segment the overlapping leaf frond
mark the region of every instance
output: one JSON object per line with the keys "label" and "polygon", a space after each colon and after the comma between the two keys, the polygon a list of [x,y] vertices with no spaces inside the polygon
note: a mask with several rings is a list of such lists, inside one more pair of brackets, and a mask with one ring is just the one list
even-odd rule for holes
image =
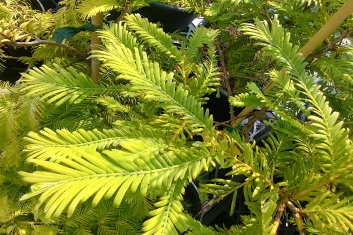
{"label": "overlapping leaf frond", "polygon": [[[254,25],[247,24],[243,26],[244,32],[253,38],[258,40],[266,53],[277,61],[280,65],[285,67],[284,72],[272,72],[272,77],[278,84],[279,96],[273,97],[255,89],[250,89],[255,93],[257,98],[271,107],[276,107],[275,112],[280,115],[283,120],[282,124],[274,125],[275,129],[279,131],[279,138],[286,138],[288,130],[282,133],[284,121],[294,125],[290,129],[295,131],[288,135],[292,137],[293,145],[284,156],[278,155],[277,165],[279,172],[283,172],[283,167],[287,164],[286,172],[283,176],[285,180],[282,185],[290,185],[294,194],[292,197],[296,200],[309,201],[308,210],[304,209],[300,212],[309,218],[307,225],[310,231],[321,231],[326,228],[333,232],[349,233],[353,225],[350,215],[346,209],[339,210],[340,206],[350,208],[350,197],[328,196],[331,192],[325,188],[338,179],[344,184],[348,183],[346,176],[352,173],[352,153],[351,144],[347,132],[342,126],[342,122],[338,122],[338,112],[333,112],[317,82],[318,78],[310,75],[305,68],[307,64],[298,52],[298,48],[290,43],[290,35],[280,25],[276,17],[272,23],[272,27],[268,26],[266,22],[258,22]],[[281,107],[286,107],[289,102],[295,103],[308,117],[309,122],[301,124],[295,124],[296,120],[292,117],[287,115]],[[251,191],[244,186],[244,193],[247,198]],[[298,228],[302,227],[301,222],[296,221]],[[280,75],[287,72],[287,76]],[[318,205],[322,204],[326,207],[322,207]]]}
{"label": "overlapping leaf frond", "polygon": [[229,102],[232,103],[230,104],[236,107],[255,107],[262,106],[262,104],[260,100],[253,94],[247,93],[240,93],[240,94],[233,96],[229,98]]}
{"label": "overlapping leaf frond", "polygon": [[127,26],[132,30],[147,44],[174,58],[180,58],[181,55],[179,50],[173,44],[171,37],[155,24],[149,22],[146,18],[142,18],[140,14],[132,14],[125,17]]}
{"label": "overlapping leaf frond", "polygon": [[[206,157],[209,151],[205,148],[197,148],[176,147],[165,144],[161,139],[127,139],[114,149],[95,151],[107,145],[107,141],[99,145],[97,140],[91,141],[91,146],[84,147],[81,139],[82,135],[67,134],[56,137],[53,132],[49,137],[41,137],[52,131],[47,130],[41,135],[29,140],[35,143],[27,150],[35,153],[28,161],[46,170],[44,171],[39,170],[31,173],[25,172],[20,173],[24,180],[32,183],[32,192],[25,195],[21,199],[26,199],[40,194],[38,208],[45,204],[46,218],[57,217],[67,210],[67,215],[70,217],[79,203],[93,197],[92,204],[96,205],[104,198],[114,197],[114,205],[119,206],[128,190],[146,195],[154,196],[171,187],[174,182],[180,179],[192,180],[203,170],[207,170],[212,161],[211,157]],[[53,142],[62,144],[67,150],[63,155],[52,147]],[[91,134],[85,138],[94,138],[99,139],[99,133]],[[45,147],[46,144],[54,149],[51,151]],[[44,143],[43,151],[35,150],[42,147]],[[114,140],[110,140],[111,145]],[[148,190],[153,187],[153,191]],[[49,139],[55,137],[55,140]]]}
{"label": "overlapping leaf frond", "polygon": [[[286,25],[292,28],[297,40],[302,42],[322,23],[302,20],[302,24],[296,19],[312,19],[322,13],[323,19],[345,0],[250,1],[246,0],[162,0],[179,6],[183,4],[207,17],[213,27],[222,29],[218,39],[227,64],[230,79],[237,78],[233,88],[242,89],[245,79],[263,82],[270,78],[278,84],[270,93],[265,93],[257,83],[248,83],[249,93],[237,95],[229,100],[235,105],[261,107],[272,110],[276,119],[271,126],[273,134],[261,143],[249,143],[237,132],[215,131],[212,116],[200,106],[219,85],[219,66],[214,45],[218,31],[199,27],[189,39],[182,40],[180,49],[173,45],[172,38],[156,25],[138,15],[128,14],[124,21],[106,26],[98,33],[104,43],[92,54],[103,62],[101,84],[94,84],[88,75],[78,72],[77,63],[70,58],[59,58],[42,54],[49,51],[47,46],[37,49],[32,59],[48,60],[53,58],[61,64],[75,64],[75,69],[57,65],[30,70],[16,89],[0,89],[0,156],[0,192],[5,188],[5,198],[17,200],[26,188],[15,173],[26,155],[29,164],[21,167],[23,179],[32,184],[31,191],[21,199],[31,199],[29,214],[33,212],[32,201],[39,201],[34,211],[42,222],[57,223],[59,227],[35,224],[33,233],[46,232],[76,234],[132,234],[144,232],[148,234],[216,234],[212,229],[208,229],[185,212],[181,203],[185,185],[217,162],[223,168],[232,168],[226,176],[205,186],[205,191],[216,196],[214,202],[233,195],[230,214],[236,213],[236,202],[239,198],[238,191],[244,193],[245,204],[251,213],[241,218],[242,225],[220,231],[226,234],[279,234],[277,227],[283,219],[280,209],[283,205],[289,216],[301,217],[307,232],[353,234],[352,193],[353,147],[346,131],[338,120],[346,120],[331,110],[324,93],[348,103],[352,95],[339,89],[352,82],[352,63],[348,61],[329,61],[342,53],[339,48],[329,48],[329,60],[313,58],[318,68],[330,64],[312,77],[307,71],[307,64],[275,16],[271,26],[255,20],[255,24],[244,24],[243,30],[251,39],[244,37],[238,30],[238,22],[253,22],[253,16],[272,19],[275,12],[285,12]],[[61,9],[52,17],[51,12],[30,16],[34,11],[23,11],[26,17],[21,17],[0,6],[0,40],[4,43],[11,41],[22,42],[38,38],[47,39],[56,26],[78,26],[93,15],[111,11],[132,10],[146,5],[154,0],[63,0]],[[70,45],[86,50],[88,33],[82,39],[72,38]],[[29,0],[0,0],[13,8],[27,9],[22,3]],[[258,48],[252,45],[253,39],[257,40],[269,57],[263,58]],[[296,117],[299,110],[309,118],[301,123]],[[262,74],[266,65],[274,69],[268,74]],[[303,9],[310,17],[297,13],[295,9]],[[349,21],[342,26],[343,31],[351,27]],[[274,70],[279,66],[285,67],[284,73]],[[239,66],[233,64],[244,59],[248,60]],[[347,116],[353,116],[345,105]],[[88,71],[88,64],[81,62],[87,66],[80,71]],[[330,76],[332,80],[319,77],[324,75]],[[135,200],[144,205],[134,206]],[[327,85],[323,90],[318,83]],[[147,206],[152,200],[154,208]],[[7,183],[20,185],[15,188]],[[278,66],[270,62],[272,57]],[[0,204],[4,201],[1,192]],[[253,72],[261,66],[260,72]],[[93,128],[112,128],[99,130]],[[299,222],[298,230],[302,233]]]}
{"label": "overlapping leaf frond", "polygon": [[114,99],[113,97],[109,96],[102,96],[96,99],[96,101],[100,104],[107,107],[110,110],[114,112],[118,112],[127,113],[131,115],[137,115],[130,106],[122,104],[122,103]]}
{"label": "overlapping leaf frond", "polygon": [[212,21],[223,21],[225,22],[231,20],[234,16],[234,15],[232,10],[236,8],[238,4],[243,3],[249,2],[249,0],[220,0],[215,2],[205,9],[205,10],[204,14]]}
{"label": "overlapping leaf frond", "polygon": [[[296,3],[295,4],[305,5],[309,6],[313,4],[321,6],[321,3],[322,5],[324,1],[320,0],[294,0],[292,1]],[[278,9],[283,9],[283,7],[281,7],[281,5],[287,3],[284,1],[270,1],[269,4],[277,8]]]}
{"label": "overlapping leaf frond", "polygon": [[2,127],[0,131],[0,150],[2,151],[1,162],[1,166],[5,170],[15,167],[19,167],[20,163],[21,154],[20,154],[23,143],[22,137],[24,137],[29,130],[35,131],[37,130],[45,108],[38,98],[28,97],[22,95],[18,88],[7,83],[0,83],[0,124]]}
{"label": "overlapping leaf frond", "polygon": [[113,200],[102,200],[94,209],[89,202],[83,204],[78,207],[72,217],[68,218],[61,216],[59,220],[63,225],[62,225],[61,229],[63,233],[75,235],[90,234],[128,234],[137,235],[141,229],[142,220],[146,216],[147,212],[146,208],[130,203],[122,203],[119,208],[113,207]]}
{"label": "overlapping leaf frond", "polygon": [[[53,21],[50,12],[39,12],[31,9],[27,1],[22,1],[18,0],[16,1],[12,0],[10,1],[6,1],[1,3],[3,7],[1,11],[2,17],[0,17],[0,30],[1,34],[0,39],[1,42],[28,41],[36,37],[41,37],[50,32],[53,26]],[[18,12],[21,12],[21,17],[18,17]]]}
{"label": "overlapping leaf frond", "polygon": [[[315,83],[316,78],[308,74],[304,68],[307,64],[302,56],[297,53],[299,47],[293,46],[290,42],[290,35],[280,26],[279,21],[275,18],[272,23],[271,30],[266,22],[257,22],[256,26],[248,24],[244,25],[243,30],[253,38],[260,41],[260,45],[264,47],[265,52],[270,56],[274,58],[282,65],[286,68],[294,80],[294,84],[300,93],[302,97],[300,101],[304,103],[310,104],[306,111],[312,114],[307,118],[312,122],[307,126],[311,136],[315,142],[315,151],[322,161],[328,164],[323,167],[333,170],[339,167],[332,165],[333,161],[337,164],[342,164],[349,159],[347,148],[349,141],[347,137],[347,131],[342,128],[342,122],[337,122],[338,118],[338,113],[332,111],[324,95],[320,90],[320,86]],[[340,159],[343,161],[335,161]]]}
{"label": "overlapping leaf frond", "polygon": [[85,19],[92,17],[99,13],[106,12],[110,11],[114,9],[118,9],[124,6],[121,0],[98,0],[100,1],[92,0],[85,0],[87,1],[83,1],[77,8],[77,11],[83,15],[81,16]]}
{"label": "overlapping leaf frond", "polygon": [[181,203],[182,197],[183,192],[184,194],[185,181],[178,181],[161,197],[159,199],[154,205],[156,209],[149,212],[150,218],[143,223],[143,230],[145,235],[152,234],[180,234],[180,232],[184,232],[189,226],[185,223],[185,216],[183,213],[183,207]]}
{"label": "overlapping leaf frond", "polygon": [[127,30],[127,26],[121,22],[117,23],[111,24],[109,26],[105,26],[104,30],[98,31],[98,33],[101,37],[103,40],[104,45],[108,47],[109,43],[105,43],[105,41],[114,42],[118,41],[119,42],[123,44],[127,47],[132,50],[136,47],[137,48],[142,48],[142,44],[138,43],[136,38],[131,32]]}
{"label": "overlapping leaf frond", "polygon": [[30,132],[25,139],[28,143],[25,150],[27,151],[30,159],[35,158],[41,160],[46,160],[51,159],[52,154],[66,155],[70,155],[70,147],[77,147],[88,148],[100,151],[104,149],[109,149],[125,141],[129,141],[133,138],[137,139],[142,138],[155,138],[161,136],[147,128],[142,131],[138,130],[134,130],[134,128],[116,129],[103,130],[101,131],[95,129],[87,131],[82,129],[71,132],[65,129],[60,129],[55,131],[47,128],[38,132]]}
{"label": "overlapping leaf frond", "polygon": [[[303,213],[307,215],[309,221],[308,221],[307,225],[309,230],[325,233],[330,232],[334,234],[349,234],[353,232],[353,211],[352,196],[350,197],[340,198],[340,195],[334,195],[329,191],[324,192],[317,192],[308,205],[303,209]],[[310,221],[313,223],[308,222]]]}
{"label": "overlapping leaf frond", "polygon": [[165,130],[173,136],[172,139],[180,138],[184,140],[188,137],[192,139],[193,137],[192,131],[188,128],[188,126],[185,120],[180,119],[180,117],[176,116],[172,116],[168,114],[162,114],[158,116],[157,116],[155,120],[154,118],[151,124],[151,125],[157,128],[160,128]]}
{"label": "overlapping leaf frond", "polygon": [[277,192],[274,191],[270,192],[263,192],[260,197],[256,201],[248,202],[247,205],[252,213],[252,220],[249,224],[250,231],[247,231],[247,228],[244,229],[245,234],[251,234],[248,232],[260,231],[261,234],[273,234],[272,229],[274,225],[273,222],[273,218],[275,214],[277,207],[277,202],[279,199]]}
{"label": "overlapping leaf frond", "polygon": [[296,45],[293,46],[290,40],[290,33],[285,31],[285,29],[280,25],[279,21],[276,16],[270,28],[267,22],[264,21],[262,22],[257,21],[255,25],[253,24],[243,24],[242,30],[248,35],[255,39],[260,40],[257,44],[263,47],[263,51],[268,55],[276,59],[276,61],[280,63],[280,65],[285,66],[292,74],[298,78],[305,76],[306,72],[305,67],[307,64],[302,56],[298,55],[298,46]]}
{"label": "overlapping leaf frond", "polygon": [[184,180],[179,180],[165,193],[160,197],[156,203],[154,203],[155,209],[149,212],[148,215],[152,218],[150,218],[143,223],[142,231],[144,231],[144,234],[167,234],[165,235],[174,234],[200,234],[211,235],[218,234],[211,228],[204,226],[199,222],[183,211],[182,199],[183,199],[182,195],[185,191],[184,188],[188,182]]}
{"label": "overlapping leaf frond", "polygon": [[[217,30],[208,29],[204,27],[197,27],[188,41],[188,46],[186,51],[186,55],[187,59],[191,62],[197,63],[201,60],[202,54],[206,54],[207,55],[203,55],[205,57],[212,58],[214,54],[215,49],[214,42],[219,33]],[[202,53],[200,53],[200,50],[202,50]]]}
{"label": "overlapping leaf frond", "polygon": [[214,44],[215,40],[218,35],[218,31],[204,28],[205,27],[198,27],[188,41],[186,51],[185,49],[186,56],[185,60],[193,64],[190,68],[195,75],[187,80],[188,87],[190,91],[194,96],[202,101],[206,99],[205,96],[214,92],[219,85],[220,80],[219,76],[220,74],[219,70],[215,56],[216,48]]}
{"label": "overlapping leaf frond", "polygon": [[177,113],[183,116],[183,117],[193,129],[194,133],[206,130],[212,133],[213,123],[212,116],[208,114],[208,110],[204,111],[199,102],[183,88],[182,84],[177,85],[173,80],[173,73],[167,73],[161,70],[158,63],[149,61],[146,53],[144,52],[140,53],[138,49],[132,50],[117,41],[118,42],[110,42],[106,49],[103,51],[96,51],[95,56],[102,60],[104,65],[119,73],[118,79],[127,79],[132,83],[131,90],[137,93],[142,94],[144,99],[156,102],[157,105],[165,109],[166,112],[171,113]]}
{"label": "overlapping leaf frond", "polygon": [[[241,227],[235,231],[235,234],[251,234],[255,232],[262,234],[270,234],[271,230],[273,226],[273,217],[275,212],[277,208],[277,203],[279,199],[276,191],[266,191],[262,189],[261,195],[254,200],[248,200],[244,203],[250,208],[252,219],[251,224],[249,220],[246,227]],[[248,190],[248,188],[251,188],[252,180],[251,178],[242,183],[235,182],[231,180],[216,179],[215,182],[223,184],[204,185],[210,190],[206,192],[209,192],[219,196],[216,200],[216,202],[223,199],[225,196],[232,195],[232,199],[230,211],[230,216],[234,213],[238,195],[237,190],[242,187],[245,187],[244,190]],[[249,231],[253,231],[252,233]]]}
{"label": "overlapping leaf frond", "polygon": [[188,84],[191,93],[197,98],[201,100],[205,100],[208,98],[204,97],[216,91],[216,87],[219,87],[220,81],[220,79],[218,75],[220,74],[218,67],[215,63],[214,61],[205,61],[204,63],[197,66],[195,66],[195,77],[191,79],[191,80]]}
{"label": "overlapping leaf frond", "polygon": [[187,9],[192,12],[199,13],[197,14],[203,15],[204,12],[208,4],[203,1],[184,0],[178,0],[177,2]]}
{"label": "overlapping leaf frond", "polygon": [[23,74],[22,85],[22,91],[27,93],[27,94],[39,97],[43,100],[50,104],[60,105],[66,102],[71,103],[79,103],[83,100],[89,97],[100,94],[116,94],[122,89],[117,86],[106,87],[102,85],[93,84],[93,80],[84,74],[79,72],[72,67],[65,69],[55,64],[54,65],[54,69],[45,65],[43,67],[30,70],[28,74]]}
{"label": "overlapping leaf frond", "polygon": [[1,99],[0,106],[0,123],[2,124],[3,128],[1,128],[0,133],[2,137],[0,143],[0,148],[3,148],[6,144],[8,140],[12,139],[16,140],[16,135],[17,135],[20,128],[19,120],[16,118],[18,114],[17,105],[15,101],[11,96],[12,93],[14,88],[9,84],[7,83],[1,83],[0,92]]}
{"label": "overlapping leaf frond", "polygon": [[[227,154],[229,158],[229,163],[223,167],[228,167],[228,164],[233,168],[227,173],[228,179],[214,179],[212,184],[206,184],[201,187],[202,191],[213,194],[217,196],[213,203],[218,202],[228,196],[232,197],[230,212],[231,215],[235,213],[238,192],[241,188],[245,198],[245,203],[249,208],[253,217],[257,219],[253,224],[252,229],[263,234],[267,234],[271,231],[273,214],[277,208],[278,195],[273,178],[277,173],[275,169],[276,158],[281,158],[277,156],[282,154],[283,148],[282,143],[272,136],[268,140],[264,141],[264,147],[259,147],[253,144],[248,143],[244,143],[238,134],[230,134],[235,142],[230,145],[230,148],[234,148],[234,144],[238,145],[241,155],[232,157],[233,154]],[[245,230],[239,229],[240,234],[244,233],[247,234]],[[226,151],[223,145],[223,149]]]}
{"label": "overlapping leaf frond", "polygon": [[[242,152],[241,156],[232,158],[233,167],[232,165],[233,169],[227,174],[232,175],[245,175],[248,179],[247,181],[255,180],[255,184],[253,188],[249,188],[249,198],[255,198],[258,194],[260,190],[269,186],[273,184],[273,163],[271,158],[276,156],[272,156],[272,154],[267,155],[264,149],[249,143],[239,144],[240,148]],[[271,150],[271,152],[275,154],[278,148],[277,144],[272,142],[272,146],[268,145],[266,146],[266,150]]]}
{"label": "overlapping leaf frond", "polygon": [[85,129],[104,128],[105,123],[101,113],[102,111],[98,105],[97,107],[97,103],[91,100],[86,100],[77,104],[68,103],[58,106],[51,106],[47,107],[46,111],[43,116],[43,118],[40,123],[41,125],[51,129],[67,129],[72,131],[79,129]]}
{"label": "overlapping leaf frond", "polygon": [[346,59],[348,58],[341,58],[333,60],[324,57],[319,59],[314,62],[314,66],[315,66],[319,67],[320,71],[325,77],[328,81],[333,81],[336,83],[345,83],[351,85],[353,85],[353,79],[352,75],[353,69],[353,62],[349,60]]}

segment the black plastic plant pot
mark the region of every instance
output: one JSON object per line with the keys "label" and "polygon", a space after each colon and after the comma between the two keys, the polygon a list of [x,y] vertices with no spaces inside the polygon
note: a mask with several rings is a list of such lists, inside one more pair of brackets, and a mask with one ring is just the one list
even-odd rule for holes
{"label": "black plastic plant pot", "polygon": [[183,31],[197,16],[189,13],[186,9],[157,2],[153,2],[148,6],[140,9],[136,11],[138,13],[147,18],[154,23],[160,22],[164,31],[169,33],[177,31]]}

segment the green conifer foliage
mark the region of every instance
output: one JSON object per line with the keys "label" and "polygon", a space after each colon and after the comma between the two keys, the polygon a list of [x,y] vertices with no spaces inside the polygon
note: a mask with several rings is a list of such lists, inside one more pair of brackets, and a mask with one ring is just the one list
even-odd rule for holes
{"label": "green conifer foliage", "polygon": [[[280,224],[286,216],[300,234],[353,234],[353,158],[352,135],[349,129],[353,122],[352,107],[352,16],[347,19],[310,57],[305,58],[297,51],[345,1],[339,0],[304,1],[216,0],[188,1],[163,1],[183,7],[208,19],[211,27],[198,27],[189,38],[165,33],[161,27],[138,14],[131,11],[147,5],[149,0],[122,1],[118,0],[66,0],[61,2],[63,7],[55,13],[31,10],[27,1],[0,0],[0,59],[7,59],[6,47],[32,47],[33,53],[30,58],[18,57],[31,67],[15,85],[4,82],[0,83],[0,234],[267,234],[278,234]],[[235,214],[238,193],[243,193],[250,214],[242,216],[241,223],[227,228],[204,226],[189,214],[184,207],[185,187],[205,172],[213,169],[217,165],[228,170],[227,176],[245,176],[245,181],[238,182],[223,178],[217,178],[200,186],[200,192],[214,196],[213,205],[229,196],[233,197],[230,212]],[[231,120],[219,124],[204,106],[209,96],[221,88],[228,90],[230,107],[254,107],[275,112],[270,136],[259,143],[248,141],[247,125],[242,129],[218,130],[220,124],[230,127],[236,114],[231,112]],[[67,26],[78,27],[97,14],[109,15],[114,9],[122,12],[116,21],[106,21],[103,27],[96,32],[102,43],[90,52],[89,37],[91,32],[81,32],[59,44],[52,39],[55,28]],[[94,83],[90,77],[89,58],[100,60],[100,83]],[[264,93],[263,88],[269,81],[276,85],[270,92]],[[298,111],[308,116],[306,121],[298,120]],[[180,39],[180,48],[172,43],[175,37]],[[261,117],[261,110],[248,115]]]}

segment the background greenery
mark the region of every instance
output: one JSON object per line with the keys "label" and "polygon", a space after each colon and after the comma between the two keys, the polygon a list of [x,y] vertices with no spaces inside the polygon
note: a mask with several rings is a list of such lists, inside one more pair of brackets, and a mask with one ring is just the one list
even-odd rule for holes
{"label": "background greenery", "polygon": [[[352,123],[352,17],[350,17],[306,59],[297,52],[345,2],[340,0],[275,0],[164,1],[205,17],[210,23],[210,28],[198,27],[190,38],[164,33],[159,26],[132,12],[152,2],[147,0],[66,0],[61,2],[62,7],[55,12],[33,10],[27,1],[0,0],[0,63],[19,59],[29,68],[14,85],[4,81],[9,79],[2,76],[0,96],[0,233],[11,234],[173,234],[276,234],[281,220],[287,215],[300,234],[349,234],[353,233],[352,190],[352,147],[350,127]],[[203,192],[216,195],[215,204],[228,195],[233,195],[232,214],[238,189],[242,189],[250,214],[243,216],[242,223],[228,228],[213,228],[204,226],[183,210],[183,193],[186,185],[205,171],[210,171],[217,164],[229,171],[228,175],[244,175],[245,182],[235,182],[228,179],[218,179],[202,186]],[[203,108],[208,95],[220,89],[225,89],[230,97],[230,105],[244,107],[258,107],[274,111],[277,117],[272,126],[272,135],[260,144],[248,143],[246,131],[221,131],[209,111]],[[100,13],[105,17],[103,29],[97,32],[103,44],[92,52],[90,43],[92,32],[81,32],[59,43],[53,41],[54,29],[67,26],[77,27],[85,24]],[[91,80],[91,64],[88,58],[97,58],[101,63],[99,84]],[[10,53],[14,49],[27,48],[30,55],[17,57]],[[270,80],[277,83],[270,93],[264,93],[262,89]],[[237,114],[231,109],[226,126],[231,126]],[[304,123],[296,117],[299,111],[309,117]],[[179,38],[181,46],[173,45],[173,38]],[[261,117],[261,112],[248,114]]]}

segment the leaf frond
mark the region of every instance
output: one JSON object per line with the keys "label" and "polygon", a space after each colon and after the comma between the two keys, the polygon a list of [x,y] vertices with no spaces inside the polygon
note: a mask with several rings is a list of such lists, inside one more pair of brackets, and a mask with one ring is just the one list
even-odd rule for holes
{"label": "leaf frond", "polygon": [[159,137],[151,130],[146,129],[142,131],[135,130],[131,128],[122,129],[113,129],[98,131],[100,130],[95,129],[87,131],[82,129],[71,132],[66,129],[61,129],[54,131],[48,128],[45,128],[38,133],[30,132],[25,139],[28,143],[25,149],[29,155],[29,160],[33,158],[44,160],[49,159],[53,150],[57,154],[64,154],[70,152],[69,147],[88,147],[92,149],[102,150],[116,146],[120,143],[128,140],[133,137],[138,138],[143,136],[148,137]]}
{"label": "leaf frond", "polygon": [[150,22],[145,18],[141,17],[141,15],[137,14],[130,14],[125,17],[126,23],[129,29],[133,30],[144,42],[152,47],[154,47],[162,52],[175,58],[180,58],[180,52],[177,47],[173,45],[173,42],[170,36],[164,32],[162,29],[157,27],[157,25]]}
{"label": "leaf frond", "polygon": [[181,212],[183,212],[183,207],[181,202],[182,198],[182,194],[184,193],[185,181],[177,181],[170,189],[170,190],[163,195],[154,205],[156,207],[155,210],[150,211],[149,214],[150,218],[144,222],[142,230],[145,235],[154,234],[171,234],[175,235],[179,234],[187,229],[187,224],[185,224],[185,215]]}
{"label": "leaf frond", "polygon": [[324,170],[338,171],[339,167],[335,164],[342,164],[342,168],[349,160],[349,151],[347,145],[350,142],[348,138],[348,132],[342,126],[342,122],[338,122],[338,112],[333,112],[322,91],[320,91],[320,86],[315,83],[316,78],[308,74],[305,68],[307,64],[302,56],[298,52],[298,46],[293,46],[290,40],[290,34],[284,30],[275,16],[270,29],[266,22],[258,22],[254,25],[247,24],[243,26],[244,32],[253,38],[259,40],[259,45],[263,46],[266,53],[277,61],[286,68],[292,77],[295,86],[302,95],[301,101],[311,105],[305,110],[311,114],[308,118],[311,122],[307,127],[310,132],[310,136],[315,140],[315,150],[318,154],[323,162],[327,163],[328,169]]}
{"label": "leaf frond", "polygon": [[103,51],[96,51],[95,56],[102,60],[104,65],[119,73],[118,79],[126,79],[130,81],[132,85],[131,88],[134,92],[142,94],[144,99],[156,102],[156,104],[164,109],[169,113],[177,113],[183,116],[183,117],[189,124],[193,128],[193,132],[196,133],[206,130],[211,134],[213,126],[213,120],[211,115],[201,107],[201,103],[196,100],[194,96],[190,95],[188,91],[183,88],[182,84],[177,85],[173,80],[173,73],[166,73],[165,71],[161,70],[158,63],[149,61],[146,53],[142,51],[142,55],[136,47],[133,51],[118,42],[111,42],[107,48]]}
{"label": "leaf frond", "polygon": [[111,11],[112,10],[121,8],[122,4],[123,3],[119,0],[98,0],[100,1],[92,0],[86,0],[81,3],[77,8],[77,12],[81,13],[82,17],[82,18],[87,19],[92,17],[99,13]]}
{"label": "leaf frond", "polygon": [[121,22],[117,23],[108,25],[106,25],[103,30],[98,31],[98,35],[103,39],[103,43],[106,47],[110,43],[105,43],[105,41],[115,42],[117,41],[123,44],[127,47],[132,50],[136,47],[137,48],[142,48],[142,45],[137,42],[137,38],[129,31],[127,29],[127,25]]}
{"label": "leaf frond", "polygon": [[116,87],[112,86],[108,88],[101,85],[94,84],[91,78],[90,78],[84,74],[77,71],[72,67],[65,69],[56,64],[52,68],[45,65],[40,68],[31,69],[28,74],[23,74],[21,89],[22,92],[26,92],[27,94],[39,97],[49,104],[61,105],[66,102],[71,103],[79,103],[83,100],[94,95],[111,94],[115,94],[122,90],[119,86]]}
{"label": "leaf frond", "polygon": [[[211,157],[204,157],[209,155],[206,148],[191,148],[171,146],[160,139],[146,138],[135,139],[126,137],[126,133],[120,133],[120,139],[115,132],[110,131],[105,133],[96,131],[88,132],[84,131],[70,132],[63,130],[55,132],[48,130],[43,130],[40,136],[32,133],[28,140],[33,142],[26,149],[31,153],[27,161],[45,169],[45,171],[39,170],[31,173],[25,172],[19,172],[24,180],[32,183],[32,192],[23,196],[22,201],[40,194],[38,208],[45,204],[45,218],[58,217],[65,209],[70,217],[79,203],[93,197],[92,205],[97,205],[103,197],[108,198],[114,197],[114,205],[119,206],[128,190],[133,193],[138,192],[144,196],[148,195],[153,197],[172,186],[174,182],[180,179],[193,180],[202,170],[208,170],[209,166],[214,163]],[[108,146],[114,144],[114,148],[109,149]],[[155,189],[150,192],[150,188]]]}
{"label": "leaf frond", "polygon": [[328,191],[324,192],[318,192],[316,195],[305,208],[302,212],[308,216],[308,220],[312,221],[312,226],[322,232],[326,231],[330,231],[334,233],[338,233],[347,234],[353,232],[353,215],[352,211],[353,207],[352,201],[352,197],[340,198],[340,195],[333,195]]}

